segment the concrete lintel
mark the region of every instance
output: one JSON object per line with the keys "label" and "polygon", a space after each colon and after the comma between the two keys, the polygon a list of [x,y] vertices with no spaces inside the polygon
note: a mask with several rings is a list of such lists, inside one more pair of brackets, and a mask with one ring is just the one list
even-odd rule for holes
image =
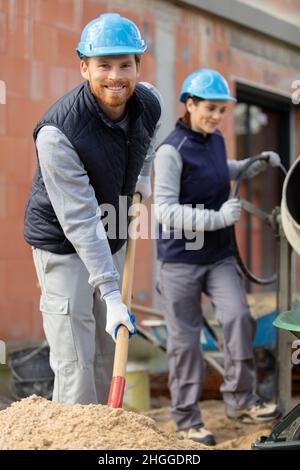
{"label": "concrete lintel", "polygon": [[294,46],[300,48],[300,28],[293,24],[283,20],[254,7],[244,4],[237,0],[167,0],[173,3],[191,6],[205,11],[250,29],[267,35]]}

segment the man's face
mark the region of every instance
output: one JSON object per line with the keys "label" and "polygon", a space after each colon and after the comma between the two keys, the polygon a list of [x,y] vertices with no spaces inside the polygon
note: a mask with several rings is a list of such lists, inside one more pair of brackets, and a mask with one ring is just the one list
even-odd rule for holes
{"label": "man's face", "polygon": [[80,65],[82,77],[89,81],[90,87],[93,94],[104,109],[115,108],[125,109],[126,103],[133,93],[139,76],[139,66],[136,62],[135,57],[132,53],[131,55],[123,55],[92,57],[88,59],[88,62],[82,61]]}

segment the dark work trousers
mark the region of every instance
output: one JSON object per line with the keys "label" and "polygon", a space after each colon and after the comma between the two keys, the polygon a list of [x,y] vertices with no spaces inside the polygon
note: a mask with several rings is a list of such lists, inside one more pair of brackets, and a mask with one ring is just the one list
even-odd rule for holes
{"label": "dark work trousers", "polygon": [[255,375],[252,342],[255,330],[246,296],[243,280],[234,257],[229,257],[210,265],[196,265],[184,263],[159,262],[157,288],[161,295],[162,309],[165,315],[168,333],[167,348],[169,364],[169,385],[171,396],[171,411],[178,430],[196,426],[202,423],[201,413],[198,406],[204,375],[203,355],[200,343],[200,334],[203,322],[201,303],[201,296],[202,292],[208,296],[213,306],[217,320],[222,324],[224,332],[224,359],[225,375],[221,390],[226,407],[233,409],[243,408],[255,402],[259,398],[255,393]]}

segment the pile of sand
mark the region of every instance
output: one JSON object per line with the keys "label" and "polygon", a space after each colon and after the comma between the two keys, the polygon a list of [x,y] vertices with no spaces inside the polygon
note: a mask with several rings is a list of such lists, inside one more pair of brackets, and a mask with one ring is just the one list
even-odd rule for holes
{"label": "pile of sand", "polygon": [[158,450],[196,450],[207,449],[207,447],[188,441],[178,440],[175,434],[159,429],[156,424],[151,418],[121,409],[114,409],[101,405],[76,405],[52,403],[43,398],[34,395],[30,397],[14,403],[8,408],[0,412],[0,450],[37,449],[41,450],[60,449],[85,449],[104,450],[127,449]]}

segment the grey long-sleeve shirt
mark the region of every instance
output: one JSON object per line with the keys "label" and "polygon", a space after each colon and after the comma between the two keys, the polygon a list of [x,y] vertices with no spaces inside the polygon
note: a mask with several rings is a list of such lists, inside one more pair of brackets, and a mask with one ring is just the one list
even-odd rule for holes
{"label": "grey long-sleeve shirt", "polygon": [[[211,231],[218,230],[225,227],[223,215],[218,211],[206,209],[193,208],[179,203],[180,187],[181,183],[182,161],[180,154],[176,148],[169,144],[164,144],[158,149],[154,165],[155,169],[155,181],[154,192],[155,212],[157,221],[169,228],[171,223],[174,229],[182,230]],[[248,158],[240,161],[230,160],[227,161],[229,169],[230,178],[235,179],[249,160]],[[247,178],[255,175],[263,166],[260,162],[256,162],[246,175]]]}
{"label": "grey long-sleeve shirt", "polygon": [[[39,161],[44,182],[47,192],[57,217],[66,236],[73,246],[85,265],[89,273],[89,282],[94,288],[99,287],[102,297],[111,291],[119,289],[118,282],[119,274],[115,268],[105,230],[101,221],[101,214],[95,193],[83,164],[73,146],[64,134],[54,126],[44,126],[38,133],[36,143]],[[156,139],[161,122],[159,119],[140,174],[144,176],[150,175],[152,163],[155,156]],[[148,83],[142,82],[157,96],[162,108],[162,98],[157,89]],[[126,132],[128,123],[127,116],[118,123]]]}

